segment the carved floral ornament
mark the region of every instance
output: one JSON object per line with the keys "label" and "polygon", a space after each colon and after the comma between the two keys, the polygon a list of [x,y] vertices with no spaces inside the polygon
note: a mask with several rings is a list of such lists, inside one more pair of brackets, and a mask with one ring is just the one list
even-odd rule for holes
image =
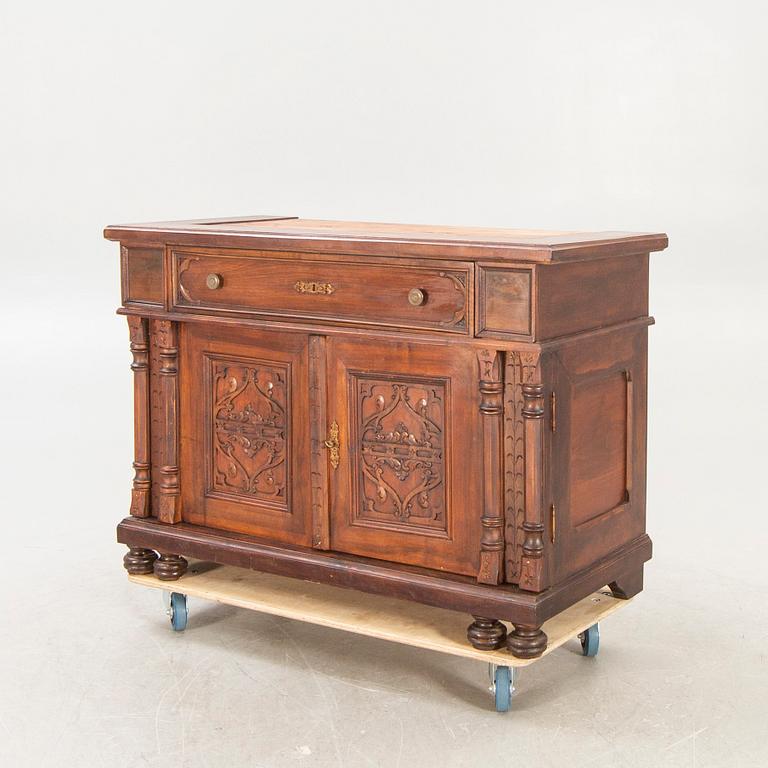
{"label": "carved floral ornament", "polygon": [[358,458],[360,499],[362,504],[361,517],[394,521],[445,529],[444,468],[444,387],[442,383],[426,384],[358,379],[358,396],[360,454]]}
{"label": "carved floral ornament", "polygon": [[285,500],[286,491],[287,417],[287,384],[286,372],[276,367],[256,367],[241,363],[217,360],[212,362],[213,402],[212,412],[213,432],[213,489],[257,498]]}

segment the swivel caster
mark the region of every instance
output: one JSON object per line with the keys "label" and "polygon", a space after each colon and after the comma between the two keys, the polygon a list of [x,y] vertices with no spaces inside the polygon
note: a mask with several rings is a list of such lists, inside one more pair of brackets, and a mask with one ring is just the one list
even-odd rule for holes
{"label": "swivel caster", "polygon": [[581,643],[583,655],[587,657],[593,657],[597,655],[599,648],[599,628],[597,623],[587,629],[578,636]]}
{"label": "swivel caster", "polygon": [[172,593],[164,592],[163,595],[166,606],[166,612],[169,616],[171,625],[174,631],[182,631],[186,628],[188,615],[186,596],[184,594],[175,592]]}
{"label": "swivel caster", "polygon": [[496,712],[506,712],[510,709],[512,696],[514,692],[514,669],[508,666],[489,664],[489,675],[491,679],[490,690],[494,696]]}

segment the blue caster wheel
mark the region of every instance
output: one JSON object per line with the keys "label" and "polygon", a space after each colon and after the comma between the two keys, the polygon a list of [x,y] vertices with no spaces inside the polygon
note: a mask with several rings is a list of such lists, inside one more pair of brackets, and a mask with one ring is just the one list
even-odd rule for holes
{"label": "blue caster wheel", "polygon": [[173,592],[170,596],[170,603],[168,613],[169,613],[171,625],[174,631],[182,631],[186,628],[188,615],[186,596],[184,594]]}
{"label": "blue caster wheel", "polygon": [[583,655],[587,657],[593,657],[597,655],[599,648],[599,631],[598,624],[594,624],[579,635]]}
{"label": "blue caster wheel", "polygon": [[514,677],[513,669],[507,666],[501,666],[489,665],[489,670],[492,680],[491,690],[494,696],[496,712],[507,712],[510,708],[512,695],[514,691],[513,681]]}

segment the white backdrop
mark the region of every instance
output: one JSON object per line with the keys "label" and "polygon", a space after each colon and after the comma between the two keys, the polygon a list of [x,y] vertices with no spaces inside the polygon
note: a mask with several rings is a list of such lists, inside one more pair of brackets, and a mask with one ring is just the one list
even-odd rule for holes
{"label": "white backdrop", "polygon": [[[21,673],[29,710],[25,716],[6,675],[0,683],[0,744],[18,765],[56,762],[34,737],[33,710],[53,719],[66,755],[87,765],[82,715],[67,721],[73,682],[41,683],[41,667],[60,671],[64,658],[51,655],[59,637],[72,631],[90,654],[89,592],[95,571],[123,589],[113,525],[128,511],[132,419],[127,328],[113,313],[119,302],[118,246],[100,239],[106,223],[271,213],[326,218],[539,228],[667,231],[671,248],[651,258],[651,306],[659,324],[650,330],[649,529],[656,547],[638,617],[637,631],[655,632],[642,613],[665,601],[724,656],[739,656],[759,665],[729,669],[738,683],[765,693],[766,669],[756,643],[768,637],[765,554],[768,526],[763,489],[766,461],[766,207],[768,184],[765,11],[759,2],[529,3],[485,2],[249,2],[13,3],[3,0],[0,4],[0,186],[3,363],[0,462],[7,585],[2,590],[3,608],[13,627],[7,671]],[[682,729],[657,746],[647,765],[689,764],[697,737],[701,765],[764,765],[766,726],[733,691],[714,722],[700,725],[713,705],[705,696],[707,665],[691,662],[688,683],[700,694]],[[131,746],[100,722],[99,759],[129,759]],[[614,765],[635,765],[632,744],[609,743]],[[141,749],[147,765],[167,752],[160,736]],[[667,644],[682,653],[679,622],[669,616]],[[541,743],[539,757],[557,762]]]}

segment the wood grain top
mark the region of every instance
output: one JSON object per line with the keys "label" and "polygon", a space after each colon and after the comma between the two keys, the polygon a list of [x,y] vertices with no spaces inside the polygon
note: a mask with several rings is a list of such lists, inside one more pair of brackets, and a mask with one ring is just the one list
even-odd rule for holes
{"label": "wood grain top", "polygon": [[335,221],[274,216],[242,216],[226,218],[108,226],[104,233],[106,238],[134,244],[174,244],[233,247],[252,247],[267,250],[291,250],[403,256],[432,256],[444,258],[473,258],[541,262],[584,259],[659,251],[667,246],[667,235],[659,233],[555,231],[497,228],[442,226],[365,222]]}

